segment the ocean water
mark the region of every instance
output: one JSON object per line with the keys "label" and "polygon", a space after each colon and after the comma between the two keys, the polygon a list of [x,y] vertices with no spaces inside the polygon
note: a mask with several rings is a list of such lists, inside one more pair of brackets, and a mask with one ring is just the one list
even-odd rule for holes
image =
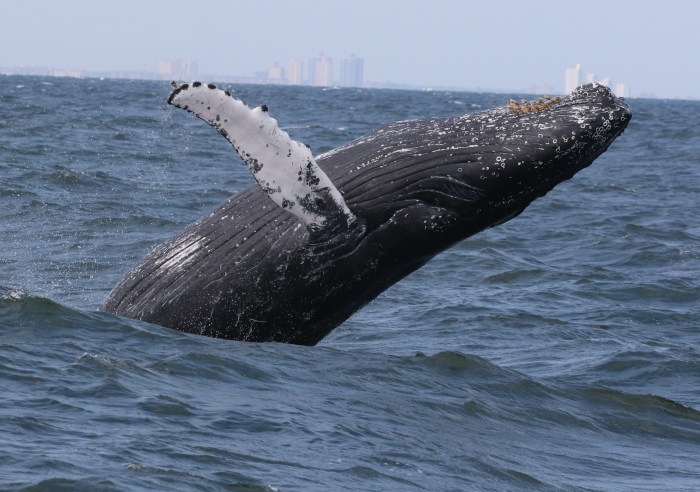
{"label": "ocean water", "polygon": [[[237,342],[199,337],[100,312],[97,307],[122,275],[151,248],[253,181],[227,142],[204,123],[165,104],[170,89],[166,82],[0,76],[0,490],[534,490],[539,491],[700,490],[700,102],[631,99],[633,118],[625,133],[591,166],[534,203],[517,219],[463,241],[384,293],[315,347]],[[257,86],[225,86],[250,105],[267,104],[284,129],[319,153],[347,142],[383,122],[414,117],[457,114],[504,104],[521,95]]]}

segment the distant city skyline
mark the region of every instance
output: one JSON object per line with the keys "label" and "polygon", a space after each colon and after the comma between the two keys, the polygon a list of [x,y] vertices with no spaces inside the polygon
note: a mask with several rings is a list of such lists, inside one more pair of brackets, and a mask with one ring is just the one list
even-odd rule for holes
{"label": "distant city skyline", "polygon": [[[700,2],[676,0],[660,3],[649,0],[588,0],[584,3],[553,0],[466,2],[451,0],[405,0],[400,3],[359,0],[352,2],[297,0],[260,2],[252,0],[224,1],[212,0],[204,6],[181,0],[98,2],[90,0],[24,0],[20,2],[4,1],[0,25],[0,64],[7,72],[15,67],[42,67],[56,75],[101,74],[105,76],[158,77],[160,60],[188,60],[197,65],[197,74],[224,80],[295,80],[299,83],[322,83],[309,78],[310,60],[322,52],[332,58],[333,83],[343,83],[344,60],[354,53],[363,60],[362,83],[366,86],[472,90],[517,93],[564,93],[562,71],[577,64],[628,84],[631,97],[700,98],[700,60],[691,55],[700,43],[700,31],[694,26],[700,15]],[[289,61],[297,58],[296,69]]]}
{"label": "distant city skyline", "polygon": [[[92,72],[80,69],[75,69],[36,67],[0,67],[0,75],[24,74],[82,78],[87,77],[124,78],[152,80],[171,80],[186,81],[199,79],[223,82],[261,84],[301,85],[321,87],[355,87],[420,89],[421,88],[389,82],[383,84],[371,82],[367,83],[363,80],[364,59],[352,55],[341,59],[339,67],[334,70],[334,58],[322,52],[318,56],[308,58],[306,64],[298,57],[291,58],[284,66],[277,62],[268,67],[266,71],[258,71],[252,74],[244,75],[221,74],[215,75],[199,73],[197,62],[189,60],[160,60],[157,64],[157,70],[142,72],[133,71],[119,72]],[[595,73],[586,71],[579,63],[565,70],[562,87],[538,86],[513,92],[540,94],[568,94],[581,84],[596,82],[609,86],[617,96],[630,97],[630,90],[626,83],[613,81],[610,77],[596,77]],[[450,88],[446,90],[472,90],[468,88]],[[494,92],[510,92],[504,91],[494,90]],[[305,72],[304,67],[309,67]]]}
{"label": "distant city skyline", "polygon": [[[220,76],[215,80],[222,81],[265,84],[304,85],[322,87],[338,86],[343,87],[365,87],[363,76],[364,60],[353,54],[349,57],[340,59],[340,67],[334,71],[334,58],[320,52],[319,56],[308,58],[308,74],[304,76],[304,62],[298,57],[291,58],[284,67],[277,61],[264,72],[258,72],[249,76],[233,75]],[[158,71],[151,73],[92,73],[83,70],[69,69],[26,69],[27,74],[67,77],[105,76],[115,78],[134,78],[172,80],[184,81],[201,79],[196,61],[179,60],[162,60],[158,62]],[[600,78],[593,73],[584,70],[580,63],[564,70],[564,79],[563,90],[539,87],[543,90],[519,91],[527,93],[568,94],[581,84],[595,82],[601,83],[610,87],[617,96],[630,97],[629,87],[623,82],[613,82],[608,76]],[[0,67],[0,75],[14,72]],[[14,73],[23,73],[20,67]],[[373,87],[381,87],[377,83]]]}
{"label": "distant city skyline", "polygon": [[[214,75],[200,74],[198,61],[179,59],[158,61],[156,71],[115,71],[93,72],[87,70],[74,68],[22,67],[0,67],[0,75],[37,75],[80,78],[89,77],[152,79],[187,81],[202,78],[223,81],[241,81],[251,83],[297,85],[305,85],[321,87],[339,86],[344,87],[365,87],[363,74],[364,60],[354,54],[341,59],[337,69],[332,57],[321,52],[318,56],[308,58],[306,65],[299,57],[291,58],[284,67],[277,61],[265,71],[259,71],[248,75],[224,74]],[[304,66],[309,67],[305,75]]]}

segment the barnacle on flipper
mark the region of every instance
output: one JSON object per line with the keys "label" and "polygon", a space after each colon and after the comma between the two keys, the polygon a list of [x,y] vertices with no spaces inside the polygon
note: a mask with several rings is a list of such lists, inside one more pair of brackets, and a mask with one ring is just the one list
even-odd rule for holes
{"label": "barnacle on flipper", "polygon": [[538,112],[543,110],[561,101],[561,97],[553,97],[545,95],[533,101],[529,101],[523,100],[519,103],[511,98],[508,104],[508,109],[513,112],[522,114]]}

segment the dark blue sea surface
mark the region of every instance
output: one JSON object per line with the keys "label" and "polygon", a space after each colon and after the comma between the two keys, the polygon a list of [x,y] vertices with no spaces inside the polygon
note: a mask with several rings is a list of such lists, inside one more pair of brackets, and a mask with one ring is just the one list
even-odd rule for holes
{"label": "dark blue sea surface", "polygon": [[[0,490],[534,490],[539,491],[700,490],[700,102],[630,99],[633,118],[625,133],[594,164],[531,205],[520,217],[469,239],[442,254],[380,296],[315,347],[237,342],[191,335],[98,311],[108,291],[146,252],[253,181],[229,144],[204,123],[165,104],[170,88],[166,82],[4,76],[0,82]],[[459,114],[505,104],[522,95],[258,86],[225,86],[250,105],[265,103],[284,129],[319,153],[345,143],[383,122],[416,117]]]}

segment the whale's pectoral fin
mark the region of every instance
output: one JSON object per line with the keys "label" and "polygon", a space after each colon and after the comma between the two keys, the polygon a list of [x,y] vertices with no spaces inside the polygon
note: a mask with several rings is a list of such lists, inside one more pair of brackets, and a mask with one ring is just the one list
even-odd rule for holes
{"label": "whale's pectoral fin", "polygon": [[191,112],[219,131],[231,144],[247,165],[260,186],[278,206],[289,211],[303,222],[312,233],[335,228],[352,229],[357,219],[347,206],[340,192],[317,164],[308,146],[291,139],[288,134],[279,128],[275,119],[271,118],[265,105],[252,109],[226,91],[219,89],[214,85],[197,82],[190,84],[177,84],[173,82],[174,89],[167,103]]}

